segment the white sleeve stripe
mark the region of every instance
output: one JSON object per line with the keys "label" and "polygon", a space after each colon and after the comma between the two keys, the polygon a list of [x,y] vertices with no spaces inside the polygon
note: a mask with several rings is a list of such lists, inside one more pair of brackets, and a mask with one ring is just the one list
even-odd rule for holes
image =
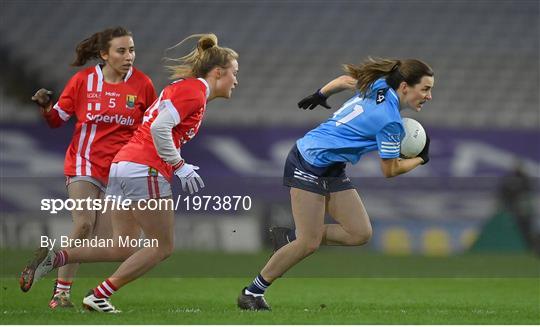
{"label": "white sleeve stripe", "polygon": [[381,149],[380,152],[391,153],[399,153],[400,151],[399,149],[393,150],[389,150]]}
{"label": "white sleeve stripe", "polygon": [[401,143],[399,142],[390,142],[382,141],[381,144],[386,145],[398,145]]}
{"label": "white sleeve stripe", "polygon": [[87,76],[87,92],[92,92],[93,86],[93,79],[94,73],[92,73]]}
{"label": "white sleeve stripe", "polygon": [[390,149],[396,149],[401,147],[399,146],[391,146],[381,145],[381,148]]}
{"label": "white sleeve stripe", "polygon": [[101,92],[102,91],[103,81],[103,74],[101,68],[99,64],[98,63],[95,67],[95,70],[97,74],[97,92]]}
{"label": "white sleeve stripe", "polygon": [[174,106],[170,100],[162,100],[162,104],[166,110],[170,113],[174,120],[175,126],[179,124],[181,121],[180,115],[179,114],[177,110]]}
{"label": "white sleeve stripe", "polygon": [[60,118],[64,121],[68,121],[71,116],[59,107],[57,102],[57,104],[55,104],[53,108],[58,111]]}

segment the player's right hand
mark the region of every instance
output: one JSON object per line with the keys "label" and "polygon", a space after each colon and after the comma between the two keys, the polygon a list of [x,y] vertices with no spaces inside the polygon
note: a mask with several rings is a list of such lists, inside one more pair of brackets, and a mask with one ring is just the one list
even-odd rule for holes
{"label": "player's right hand", "polygon": [[321,105],[327,109],[331,109],[331,108],[327,103],[327,99],[328,97],[321,93],[319,88],[315,93],[304,98],[298,102],[298,106],[299,108],[313,110],[317,105]]}
{"label": "player's right hand", "polygon": [[425,145],[423,149],[418,155],[418,157],[422,158],[423,162],[422,165],[426,164],[430,160],[429,156],[429,152],[430,140],[429,136],[426,133],[426,141]]}
{"label": "player's right hand", "polygon": [[182,187],[184,191],[193,194],[197,192],[201,189],[205,187],[204,183],[202,179],[196,172],[200,167],[190,164],[184,163],[174,171],[174,174],[180,179]]}
{"label": "player's right hand", "polygon": [[53,92],[49,90],[42,88],[36,92],[34,96],[32,96],[31,100],[36,103],[43,108],[49,107],[50,103],[51,105]]}

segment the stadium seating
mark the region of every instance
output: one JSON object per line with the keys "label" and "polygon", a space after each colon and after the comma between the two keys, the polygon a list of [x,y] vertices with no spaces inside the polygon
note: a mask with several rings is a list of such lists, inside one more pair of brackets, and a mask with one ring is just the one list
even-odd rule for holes
{"label": "stadium seating", "polygon": [[[424,2],[396,1],[374,1],[230,2],[203,1],[193,2],[161,2],[125,1],[91,2],[7,1],[2,4],[0,32],[0,47],[12,60],[17,59],[25,76],[39,80],[44,85],[60,90],[76,69],[67,67],[73,57],[75,44],[92,33],[109,26],[123,25],[133,31],[137,48],[137,66],[152,77],[158,90],[167,84],[167,77],[161,60],[166,49],[192,33],[213,32],[219,36],[221,44],[236,49],[240,54],[239,84],[231,101],[217,101],[211,105],[205,124],[288,125],[314,124],[328,115],[323,109],[306,115],[295,107],[297,101],[340,73],[340,63],[357,63],[368,55],[388,57],[418,57],[430,63],[436,72],[434,99],[420,115],[411,114],[429,125],[472,127],[538,128],[540,124],[538,109],[539,99],[539,26],[537,1],[506,1],[492,0],[475,2],[453,1]],[[2,118],[16,116],[22,110],[10,100],[5,100]],[[344,95],[329,100],[335,107],[344,99]],[[173,57],[183,53],[181,48],[165,53]]]}

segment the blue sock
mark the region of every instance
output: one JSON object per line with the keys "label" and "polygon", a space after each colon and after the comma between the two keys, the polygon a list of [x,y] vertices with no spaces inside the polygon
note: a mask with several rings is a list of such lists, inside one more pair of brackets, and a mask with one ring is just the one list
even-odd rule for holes
{"label": "blue sock", "polygon": [[272,284],[266,281],[265,281],[263,277],[259,274],[247,288],[247,291],[254,294],[259,295],[264,295],[266,289]]}

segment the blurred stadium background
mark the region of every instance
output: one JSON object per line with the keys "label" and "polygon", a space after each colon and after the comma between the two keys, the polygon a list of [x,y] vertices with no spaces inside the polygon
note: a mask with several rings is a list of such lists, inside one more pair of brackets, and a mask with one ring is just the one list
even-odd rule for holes
{"label": "blurred stadium background", "polygon": [[[376,155],[370,155],[349,170],[366,205],[376,233],[366,249],[379,253],[447,256],[475,250],[524,252],[538,241],[540,230],[539,204],[540,150],[539,84],[539,1],[260,1],[52,1],[2,0],[0,27],[1,106],[0,116],[1,222],[0,246],[6,248],[35,247],[41,235],[67,235],[71,222],[69,214],[50,215],[39,211],[40,198],[65,198],[62,173],[64,153],[71,138],[72,124],[50,131],[29,98],[41,86],[60,92],[76,69],[68,66],[74,56],[74,47],[80,40],[107,27],[121,25],[133,31],[137,55],[135,65],[152,78],[158,92],[168,83],[161,58],[179,53],[163,51],[193,33],[215,32],[221,44],[233,48],[240,54],[239,86],[230,101],[211,102],[200,134],[183,149],[183,157],[199,166],[207,187],[202,194],[251,195],[254,207],[246,212],[177,212],[176,237],[178,249],[238,252],[259,252],[268,245],[266,230],[271,225],[292,225],[287,189],[281,186],[281,174],[286,153],[295,140],[331,114],[326,110],[303,111],[296,108],[297,101],[340,74],[341,63],[357,63],[366,57],[421,58],[432,66],[437,77],[432,100],[421,113],[403,112],[407,116],[420,120],[432,137],[432,162],[407,175],[389,180],[382,178]],[[333,97],[329,101],[335,110],[348,94]]]}

